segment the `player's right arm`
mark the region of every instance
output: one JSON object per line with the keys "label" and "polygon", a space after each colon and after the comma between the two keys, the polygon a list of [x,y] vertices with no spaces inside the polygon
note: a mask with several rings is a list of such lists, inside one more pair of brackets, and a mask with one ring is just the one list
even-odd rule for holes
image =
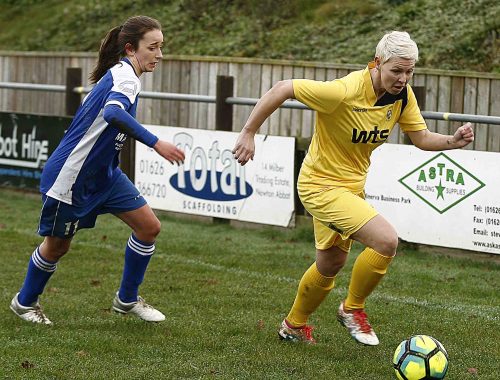
{"label": "player's right arm", "polygon": [[241,165],[245,165],[248,161],[254,157],[255,147],[254,136],[262,124],[285,100],[294,98],[294,94],[292,80],[284,80],[277,83],[265,94],[261,97],[252,111],[245,125],[239,135],[232,153]]}

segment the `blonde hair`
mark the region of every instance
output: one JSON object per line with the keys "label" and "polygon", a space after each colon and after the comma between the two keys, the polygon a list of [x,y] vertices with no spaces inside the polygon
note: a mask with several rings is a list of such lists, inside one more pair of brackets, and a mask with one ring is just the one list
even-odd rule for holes
{"label": "blonde hair", "polygon": [[416,63],[418,60],[418,47],[407,32],[393,31],[384,35],[377,45],[375,56],[380,58],[382,64],[390,59],[390,58],[395,57],[414,60]]}

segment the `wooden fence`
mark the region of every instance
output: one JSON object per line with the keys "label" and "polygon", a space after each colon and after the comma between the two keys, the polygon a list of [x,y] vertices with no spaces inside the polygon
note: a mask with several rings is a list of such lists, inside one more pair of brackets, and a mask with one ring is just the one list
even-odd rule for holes
{"label": "wooden fence", "polygon": [[[341,77],[354,70],[362,69],[363,65],[334,64],[311,62],[219,57],[166,56],[154,73],[141,76],[142,90],[164,92],[216,95],[216,75],[234,76],[234,96],[258,98],[280,79],[303,78],[322,80],[331,80]],[[500,74],[417,69],[411,85],[424,88],[421,110],[432,111],[500,116]],[[88,76],[95,63],[96,54],[86,53],[0,52],[0,82],[14,82],[56,84],[65,84],[66,67],[81,67],[83,72],[83,85],[88,85]],[[147,99],[140,100],[137,118],[143,123],[205,129],[215,129],[215,104]],[[0,111],[9,111],[57,115],[64,115],[64,93],[55,93],[4,89],[0,89]],[[279,109],[265,123],[259,132],[276,135],[307,137],[311,136],[314,121],[312,112],[308,110]],[[476,139],[471,149],[500,152],[500,126],[477,124],[475,128]],[[250,114],[251,106],[235,106],[233,116],[233,130],[239,131]],[[450,134],[460,123],[443,121],[427,120],[429,130]],[[403,134],[396,130],[389,138],[389,142],[403,143]]]}

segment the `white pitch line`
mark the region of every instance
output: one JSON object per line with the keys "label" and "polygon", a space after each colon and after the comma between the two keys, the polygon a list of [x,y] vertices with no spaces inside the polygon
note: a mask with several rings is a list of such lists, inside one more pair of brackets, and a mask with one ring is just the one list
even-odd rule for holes
{"label": "white pitch line", "polygon": [[[398,297],[378,291],[370,296],[371,298],[389,302],[399,303],[404,304],[421,307],[436,308],[460,314],[467,313],[468,316],[475,317],[480,317],[486,320],[495,322],[500,320],[500,307],[492,306],[475,306],[459,304],[450,305],[446,305],[408,297]],[[277,281],[288,283],[297,286],[300,278],[293,278],[284,276],[280,276],[270,273],[250,271],[214,264],[199,260],[188,259],[181,255],[169,253],[169,254],[156,252],[155,256],[171,262],[184,263],[205,267],[217,271],[242,275],[260,280]],[[94,244],[89,242],[79,241],[75,241],[74,245],[79,244],[86,246],[94,246],[101,249],[104,245],[108,249],[115,251],[116,247],[105,243]],[[341,294],[345,294],[347,288],[337,287],[332,291]],[[33,235],[32,230],[15,230],[24,234]]]}
{"label": "white pitch line", "polygon": [[298,283],[298,279],[294,278],[282,276],[278,276],[270,273],[250,271],[245,270],[231,267],[227,267],[219,265],[206,262],[200,260],[188,259],[183,256],[174,254],[158,254],[158,253],[154,255],[168,261],[191,264],[208,268],[218,271],[222,271],[239,275],[243,275],[261,280],[264,279],[272,281],[280,281],[290,283]]}
{"label": "white pitch line", "polygon": [[[421,307],[436,308],[463,315],[465,313],[469,316],[477,316],[489,321],[500,321],[500,307],[490,306],[474,306],[461,304],[447,305],[428,301],[424,299],[418,299],[411,297],[399,297],[379,291],[370,296],[371,298],[389,302],[399,303]],[[291,284],[298,285],[300,279],[276,275],[269,273],[251,271],[209,263],[201,260],[189,259],[177,254],[162,254],[156,253],[157,256],[167,261],[205,267],[217,271],[240,275],[261,280],[276,281],[285,282]],[[332,291],[341,294],[345,294],[347,288],[337,287]]]}

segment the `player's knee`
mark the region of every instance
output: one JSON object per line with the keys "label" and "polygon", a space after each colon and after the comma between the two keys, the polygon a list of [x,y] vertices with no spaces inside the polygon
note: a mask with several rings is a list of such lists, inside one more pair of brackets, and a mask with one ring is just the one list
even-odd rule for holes
{"label": "player's knee", "polygon": [[153,234],[156,236],[154,237],[158,236],[161,230],[161,223],[157,218],[155,225],[154,223]]}
{"label": "player's knee", "polygon": [[156,218],[153,219],[148,226],[148,233],[151,237],[151,241],[155,240],[156,238],[159,234],[161,230],[161,222]]}
{"label": "player's knee", "polygon": [[135,229],[134,228],[134,233],[136,237],[140,240],[144,242],[154,242],[159,234],[161,230],[161,225],[160,221],[156,218],[150,220],[146,223],[143,223]]}
{"label": "player's knee", "polygon": [[396,255],[396,253],[398,245],[398,238],[397,234],[390,234],[386,236],[385,236],[383,240],[382,239],[378,245],[378,247],[374,248],[377,251],[381,254],[385,256],[391,257]]}
{"label": "player's knee", "polygon": [[332,277],[334,276],[342,269],[346,262],[347,257],[347,253],[341,250],[337,247],[332,247],[325,250],[316,249],[316,265],[318,270],[323,276]]}
{"label": "player's knee", "polygon": [[52,262],[56,262],[66,254],[69,250],[69,245],[62,245],[56,244],[50,245],[46,244],[42,244],[41,247],[41,254],[43,258],[47,260]]}
{"label": "player's knee", "polygon": [[40,246],[40,253],[44,259],[51,261],[57,261],[66,254],[69,250],[71,242],[71,239],[60,239],[56,238],[46,237]]}

